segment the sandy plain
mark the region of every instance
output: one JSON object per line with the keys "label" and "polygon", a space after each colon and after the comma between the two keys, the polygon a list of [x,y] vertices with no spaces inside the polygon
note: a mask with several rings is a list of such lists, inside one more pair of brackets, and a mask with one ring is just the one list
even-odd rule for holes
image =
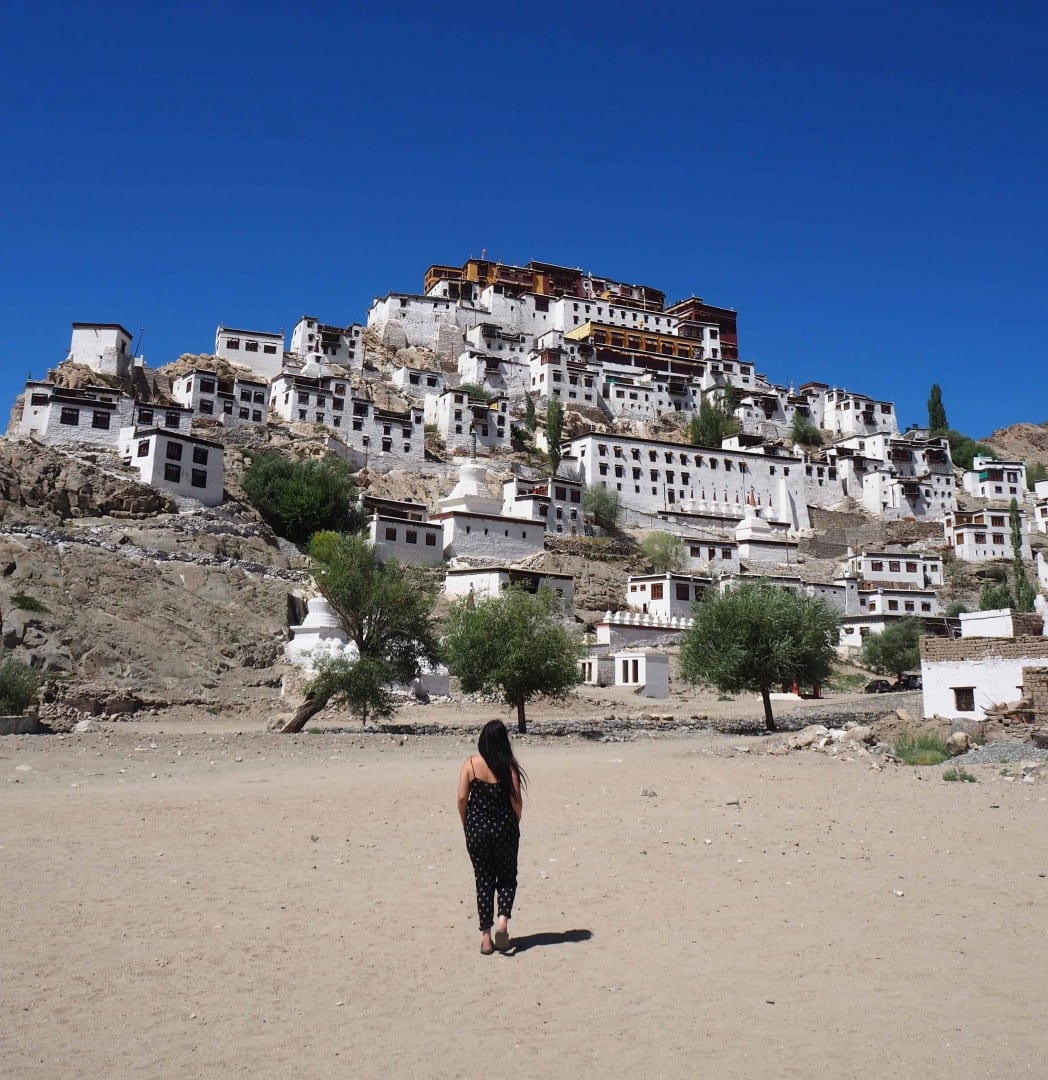
{"label": "sandy plain", "polygon": [[104,724],[90,734],[0,739],[3,910],[0,1075],[15,1077],[852,1077],[989,1078],[1046,1075],[1048,975],[1046,788],[1007,780],[992,766],[976,767],[979,783],[943,783],[938,770],[848,762],[805,751],[782,757],[765,754],[769,739],[707,734],[638,736],[619,743],[532,735],[515,742],[531,780],[522,827],[520,885],[509,954],[481,957],[470,869],[454,805],[457,768],[491,709],[426,714],[456,721],[461,734],[414,737],[352,732],[280,736],[221,718]]}

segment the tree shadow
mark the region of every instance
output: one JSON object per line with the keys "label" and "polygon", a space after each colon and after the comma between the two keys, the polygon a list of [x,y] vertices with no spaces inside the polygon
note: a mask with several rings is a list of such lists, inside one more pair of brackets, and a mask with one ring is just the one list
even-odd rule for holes
{"label": "tree shadow", "polygon": [[583,942],[590,940],[593,936],[592,930],[584,929],[574,929],[562,932],[543,932],[511,938],[511,946],[506,955],[514,956],[533,948]]}

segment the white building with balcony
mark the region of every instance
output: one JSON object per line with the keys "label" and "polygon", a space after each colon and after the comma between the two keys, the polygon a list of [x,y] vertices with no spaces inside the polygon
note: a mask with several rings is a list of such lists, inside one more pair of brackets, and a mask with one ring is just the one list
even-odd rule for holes
{"label": "white building with balcony", "polygon": [[998,460],[982,456],[974,456],[972,470],[963,472],[962,484],[965,491],[972,496],[994,502],[1009,502],[1013,497],[1021,504],[1025,497],[1027,489],[1026,469],[1023,461]]}
{"label": "white building with balcony", "polygon": [[266,423],[269,403],[269,383],[246,375],[226,379],[205,368],[195,368],[172,381],[172,395],[178,403],[200,417],[217,420],[227,426]]}
{"label": "white building with balcony", "polygon": [[247,368],[259,375],[269,378],[279,375],[284,365],[284,342],[283,333],[276,333],[228,328],[221,325],[216,330],[214,355],[232,364]]}
{"label": "white building with balcony", "polygon": [[[952,548],[957,558],[970,563],[998,559],[1008,559],[1013,557],[1010,528],[1009,512],[1002,509],[983,509],[975,511],[956,511],[946,515],[944,526],[946,544]],[[1024,515],[1020,515],[1021,544],[1020,548],[1023,560],[1031,558],[1027,520]]]}
{"label": "white building with balcony", "polygon": [[59,446],[93,445],[118,448],[120,429],[134,423],[135,403],[133,397],[111,388],[102,386],[73,389],[42,381],[28,381],[25,386],[22,410],[17,429],[20,435],[34,438],[46,445]]}
{"label": "white building with balcony", "polygon": [[509,448],[511,437],[507,397],[495,397],[489,400],[479,400],[460,390],[448,390],[435,397],[427,397],[425,405],[425,421],[435,426],[449,450],[469,452],[476,450],[492,451]]}
{"label": "white building with balcony", "polygon": [[358,324],[341,327],[321,323],[313,316],[303,315],[293,329],[289,351],[305,361],[333,364],[356,368],[361,367],[363,354],[362,335],[363,327]]}
{"label": "white building with balcony", "polygon": [[542,522],[550,534],[580,535],[584,532],[583,486],[580,482],[559,477],[525,481],[517,476],[503,484],[502,516]]}

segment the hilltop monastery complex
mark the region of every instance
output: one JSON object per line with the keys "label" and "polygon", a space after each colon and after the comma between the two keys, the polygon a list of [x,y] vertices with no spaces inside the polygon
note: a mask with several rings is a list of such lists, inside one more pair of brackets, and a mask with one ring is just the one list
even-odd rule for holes
{"label": "hilltop monastery complex", "polygon": [[[459,465],[446,467],[447,493],[433,507],[364,496],[377,557],[446,568],[450,593],[497,591],[512,583],[551,585],[571,608],[572,580],[519,566],[545,549],[548,536],[582,536],[594,529],[583,514],[586,489],[605,488],[619,495],[621,526],[666,531],[683,539],[688,564],[677,572],[632,577],[620,607],[597,626],[594,658],[583,667],[587,678],[658,688],[665,676],[652,644],[663,643],[687,625],[692,603],[705,592],[757,574],[821,596],[842,614],[841,650],[851,651],[893,619],[912,614],[944,633],[937,588],[943,584],[943,555],[976,562],[1011,557],[1007,507],[1013,496],[1023,509],[1023,551],[1030,558],[1027,530],[1048,531],[1048,485],[1028,493],[1024,462],[977,459],[970,473],[955,469],[947,440],[916,428],[900,432],[893,403],[815,381],[788,387],[773,382],[741,356],[736,312],[693,296],[670,304],[661,290],[541,262],[515,266],[471,258],[460,266],[430,265],[418,293],[390,293],[374,300],[363,324],[329,325],[303,315],[290,334],[218,326],[212,357],[191,357],[155,371],[134,355],[132,335],[119,324],[74,323],[67,360],[45,380],[29,380],[9,434],[68,449],[104,448],[186,508],[222,503],[224,446],[234,430],[282,422],[290,431],[322,437],[329,451],[374,475],[394,470],[439,472],[426,446],[428,432]],[[938,540],[898,550],[847,550],[831,580],[808,581],[797,562],[798,543],[813,533],[819,513],[836,509],[864,512],[873,520],[938,523]],[[730,386],[737,432],[715,447],[687,442],[687,421],[705,400],[722,400]],[[549,399],[558,397],[568,417],[558,473],[552,477],[520,451],[527,442],[545,450],[544,417]],[[797,446],[791,437],[798,419],[822,434],[822,447]],[[489,465],[512,477],[493,495],[486,476]],[[533,434],[525,428],[529,396],[539,423]]]}

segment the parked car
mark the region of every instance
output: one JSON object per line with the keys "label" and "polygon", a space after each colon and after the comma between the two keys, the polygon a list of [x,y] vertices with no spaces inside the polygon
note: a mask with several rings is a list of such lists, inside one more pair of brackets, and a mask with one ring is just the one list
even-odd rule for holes
{"label": "parked car", "polygon": [[864,693],[880,693],[891,692],[893,689],[892,685],[885,679],[875,679],[868,683],[864,688]]}
{"label": "parked car", "polygon": [[923,686],[921,674],[906,674],[895,685],[894,689],[906,691],[910,691],[921,690]]}

